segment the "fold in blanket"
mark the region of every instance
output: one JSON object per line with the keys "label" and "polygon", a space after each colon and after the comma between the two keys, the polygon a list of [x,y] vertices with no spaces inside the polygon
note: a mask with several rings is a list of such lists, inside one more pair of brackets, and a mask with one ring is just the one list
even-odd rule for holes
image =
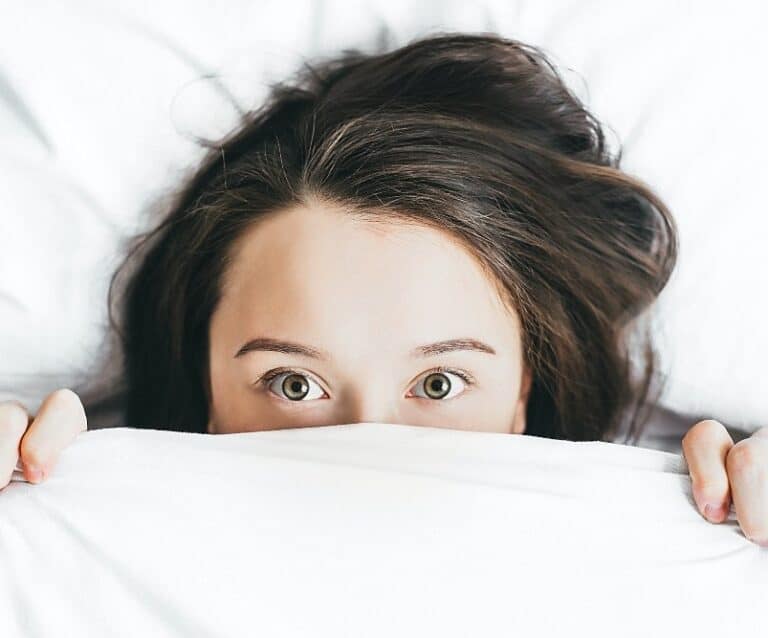
{"label": "fold in blanket", "polygon": [[[278,636],[511,636],[591,635],[619,631],[622,636],[656,635],[662,621],[665,633],[764,633],[768,626],[764,608],[768,591],[768,552],[744,538],[734,514],[720,526],[709,523],[696,511],[682,457],[670,453],[609,443],[557,441],[538,437],[371,423],[223,435],[207,435],[121,428],[85,432],[65,451],[49,480],[36,486],[17,479],[0,492],[0,636],[227,636],[240,634]],[[734,613],[712,614],[733,604]]]}

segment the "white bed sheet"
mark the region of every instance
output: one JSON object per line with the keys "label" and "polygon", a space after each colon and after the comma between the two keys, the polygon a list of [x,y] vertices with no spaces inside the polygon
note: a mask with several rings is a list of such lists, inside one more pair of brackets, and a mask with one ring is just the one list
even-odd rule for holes
{"label": "white bed sheet", "polygon": [[768,552],[743,537],[733,510],[725,523],[713,526],[698,515],[690,494],[690,480],[681,455],[609,443],[560,441],[534,437],[388,424],[363,423],[228,435],[206,435],[117,428],[85,432],[63,453],[52,477],[42,485],[28,485],[18,476],[0,495],[0,636],[364,636],[740,635],[763,635],[768,627]]}

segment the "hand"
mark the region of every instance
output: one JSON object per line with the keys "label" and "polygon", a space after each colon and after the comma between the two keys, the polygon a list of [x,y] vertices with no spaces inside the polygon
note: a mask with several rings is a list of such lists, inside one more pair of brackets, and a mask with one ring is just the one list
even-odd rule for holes
{"label": "hand", "polygon": [[734,444],[732,437],[721,423],[713,420],[704,420],[694,425],[685,435],[682,441],[683,455],[689,468],[694,499],[701,514],[710,522],[719,523],[727,519],[732,498],[740,526],[748,539],[764,547],[768,547],[768,427],[758,430],[749,437]]}
{"label": "hand", "polygon": [[16,401],[0,401],[0,490],[9,484],[16,464],[20,459],[25,479],[31,483],[40,483],[50,474],[60,453],[79,433],[87,430],[87,422],[83,406],[77,394],[68,389],[58,389],[47,396],[43,402],[37,415],[31,418],[24,407]]}

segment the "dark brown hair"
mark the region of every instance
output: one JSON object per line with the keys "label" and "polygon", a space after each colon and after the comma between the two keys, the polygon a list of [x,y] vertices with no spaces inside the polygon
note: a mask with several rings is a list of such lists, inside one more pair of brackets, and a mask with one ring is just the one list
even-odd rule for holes
{"label": "dark brown hair", "polygon": [[[136,427],[205,432],[209,410],[208,327],[236,238],[264,215],[316,196],[340,204],[352,214],[374,221],[430,225],[453,235],[479,260],[504,299],[521,317],[525,357],[534,377],[527,412],[527,434],[575,440],[610,440],[627,413],[635,435],[652,386],[654,355],[647,332],[638,332],[638,318],[666,284],[676,260],[676,230],[668,209],[647,185],[619,169],[621,150],[614,157],[607,147],[601,125],[567,87],[554,66],[539,48],[492,34],[437,33],[392,51],[367,54],[355,49],[304,66],[290,82],[274,84],[266,104],[243,115],[241,125],[223,139],[204,143],[210,149],[198,169],[163,201],[164,218],[149,232],[140,234],[110,283],[109,316],[123,354],[125,424]],[[113,296],[117,299],[119,322],[112,317]],[[127,279],[116,296],[120,273]]]}

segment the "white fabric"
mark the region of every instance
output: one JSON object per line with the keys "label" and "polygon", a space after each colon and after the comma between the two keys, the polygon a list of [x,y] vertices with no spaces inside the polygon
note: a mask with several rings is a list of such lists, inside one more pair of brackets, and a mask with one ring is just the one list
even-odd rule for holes
{"label": "white fabric", "polygon": [[0,493],[0,636],[21,636],[336,636],[549,636],[764,635],[768,629],[768,551],[745,539],[732,512],[728,521],[717,526],[704,520],[692,504],[689,479],[679,455],[609,443],[558,441],[536,437],[369,423],[217,436],[120,428],[86,432],[66,450],[48,481],[37,486],[16,480]]}
{"label": "white fabric", "polygon": [[763,179],[768,133],[765,123],[767,46],[765,3],[671,3],[664,0],[551,0],[547,2],[428,0],[415,4],[404,0],[329,1],[175,0],[147,3],[134,0],[74,0],[64,3],[0,1],[0,316],[0,398],[13,397],[35,404],[56,387],[69,386],[90,368],[106,323],[106,284],[121,255],[120,239],[145,226],[142,207],[179,181],[201,156],[193,136],[218,137],[235,124],[238,110],[259,106],[270,82],[285,79],[303,61],[351,47],[371,48],[383,26],[393,46],[439,30],[494,31],[540,46],[551,56],[571,86],[608,128],[610,145],[624,145],[624,167],[654,186],[679,220],[682,241],[679,270],[661,300],[658,331],[668,389],[663,403],[672,409],[719,418],[732,425],[752,429],[768,423],[768,375],[764,374],[768,277],[763,255],[766,224]]}

